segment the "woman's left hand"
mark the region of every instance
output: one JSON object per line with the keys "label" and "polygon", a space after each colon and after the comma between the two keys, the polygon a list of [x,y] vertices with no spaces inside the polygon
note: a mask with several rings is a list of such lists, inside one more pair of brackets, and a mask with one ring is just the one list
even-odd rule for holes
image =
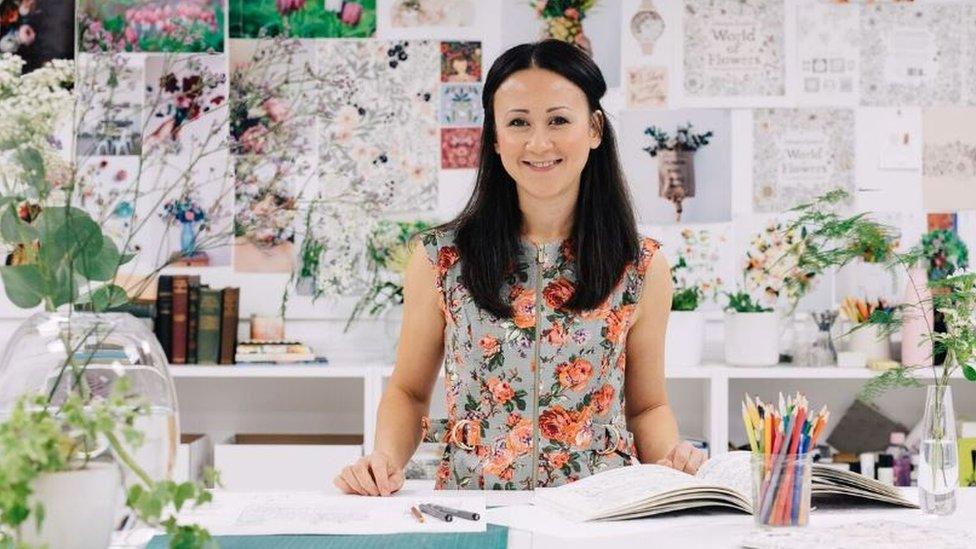
{"label": "woman's left hand", "polygon": [[657,461],[657,464],[669,467],[691,474],[695,474],[699,468],[706,459],[706,454],[686,441],[681,441],[672,447],[665,457]]}

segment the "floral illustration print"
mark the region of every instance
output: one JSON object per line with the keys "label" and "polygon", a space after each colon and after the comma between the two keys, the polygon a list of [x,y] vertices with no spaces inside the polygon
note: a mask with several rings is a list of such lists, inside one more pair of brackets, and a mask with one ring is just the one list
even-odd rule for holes
{"label": "floral illustration print", "polygon": [[637,454],[632,433],[627,432],[623,396],[626,336],[633,322],[646,271],[659,244],[648,237],[643,240],[639,259],[630,264],[618,285],[600,307],[577,314],[563,308],[575,291],[575,261],[571,240],[537,246],[524,242],[516,266],[507,276],[503,289],[513,306],[512,318],[498,318],[478,308],[460,278],[460,257],[451,232],[431,230],[420,237],[436,275],[441,308],[446,320],[444,358],[447,418],[424,421],[425,441],[448,443],[435,477],[438,489],[529,489],[561,485],[603,470],[630,464]]}

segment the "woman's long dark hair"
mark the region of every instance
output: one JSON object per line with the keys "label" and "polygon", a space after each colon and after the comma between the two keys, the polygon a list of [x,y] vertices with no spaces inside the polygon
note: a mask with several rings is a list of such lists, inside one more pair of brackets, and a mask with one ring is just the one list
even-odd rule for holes
{"label": "woman's long dark hair", "polygon": [[[576,47],[558,40],[546,40],[541,42],[518,45],[506,51],[494,62],[486,76],[483,92],[484,121],[479,165],[473,194],[460,214],[441,228],[455,230],[455,242],[461,259],[462,279],[478,307],[502,318],[512,317],[511,304],[501,296],[501,288],[519,253],[522,220],[515,182],[505,169],[494,149],[496,130],[494,118],[494,93],[512,73],[529,68],[539,68],[555,72],[578,86],[586,95],[590,112],[603,111],[599,101],[608,87],[595,61]],[[624,176],[619,163],[613,130],[604,115],[600,145],[591,151],[582,172],[571,237],[576,259],[576,290],[563,307],[576,312],[592,309],[602,304],[618,283],[628,263],[638,258],[640,242]]]}

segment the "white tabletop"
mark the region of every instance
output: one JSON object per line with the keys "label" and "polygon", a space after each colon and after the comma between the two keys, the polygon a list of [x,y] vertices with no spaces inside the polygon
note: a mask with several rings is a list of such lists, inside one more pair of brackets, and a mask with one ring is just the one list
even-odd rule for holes
{"label": "white tabletop", "polygon": [[[698,511],[679,515],[622,521],[581,523],[568,521],[545,508],[532,505],[532,492],[474,491],[461,491],[451,494],[475,497],[486,497],[488,508],[486,520],[490,523],[509,527],[509,548],[595,549],[595,543],[614,547],[651,547],[661,543],[685,549],[700,547],[737,547],[755,528],[752,516],[734,512],[712,511]],[[952,530],[976,536],[976,488],[960,488],[957,493],[958,508],[952,516],[938,517],[923,514],[920,510],[868,504],[852,506],[815,508],[811,513],[809,528],[821,528],[858,522],[887,520]],[[408,481],[396,497],[419,499],[434,493],[431,481]],[[116,536],[111,547],[115,548],[143,546],[152,536],[152,531],[131,531],[124,536]],[[917,488],[903,488],[909,498],[917,502]]]}

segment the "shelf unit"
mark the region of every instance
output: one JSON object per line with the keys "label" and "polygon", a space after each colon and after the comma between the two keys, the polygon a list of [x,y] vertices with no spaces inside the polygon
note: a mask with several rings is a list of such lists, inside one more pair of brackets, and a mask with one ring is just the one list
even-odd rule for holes
{"label": "shelf unit", "polygon": [[[864,382],[878,373],[871,370],[830,367],[813,368],[784,365],[769,367],[733,367],[718,363],[707,363],[697,367],[669,369],[666,373],[670,391],[681,397],[671,397],[679,422],[697,426],[684,434],[700,436],[708,440],[713,453],[724,453],[730,440],[740,443],[738,405],[742,392],[750,391],[771,399],[777,391],[790,392],[798,388],[804,390],[812,402],[826,402],[833,411],[828,433]],[[376,413],[385,384],[393,372],[393,366],[386,361],[346,359],[322,365],[287,365],[173,366],[169,369],[176,383],[183,414],[182,423],[206,428],[206,406],[198,402],[188,407],[183,405],[186,390],[205,379],[213,387],[226,387],[226,391],[251,394],[255,383],[266,392],[274,393],[275,387],[287,383],[319,383],[323,389],[322,402],[328,402],[338,395],[329,394],[329,380],[354,380],[361,389],[361,433],[364,438],[364,453],[372,450],[376,424]],[[976,402],[976,385],[964,388],[965,381],[953,381],[964,392],[956,397],[959,415],[976,414],[976,410],[969,410]],[[269,400],[275,403],[273,413],[287,415],[291,402],[288,389],[281,386],[281,392]],[[443,392],[439,383],[435,388],[431,414],[443,413]],[[925,396],[919,394],[903,396],[902,400],[920,405]],[[901,413],[907,426],[913,412]],[[347,383],[341,386],[342,391],[352,390]],[[320,425],[322,431],[330,431],[330,425]],[[927,382],[927,376],[919,374],[919,381]],[[963,380],[959,373],[955,380]]]}

